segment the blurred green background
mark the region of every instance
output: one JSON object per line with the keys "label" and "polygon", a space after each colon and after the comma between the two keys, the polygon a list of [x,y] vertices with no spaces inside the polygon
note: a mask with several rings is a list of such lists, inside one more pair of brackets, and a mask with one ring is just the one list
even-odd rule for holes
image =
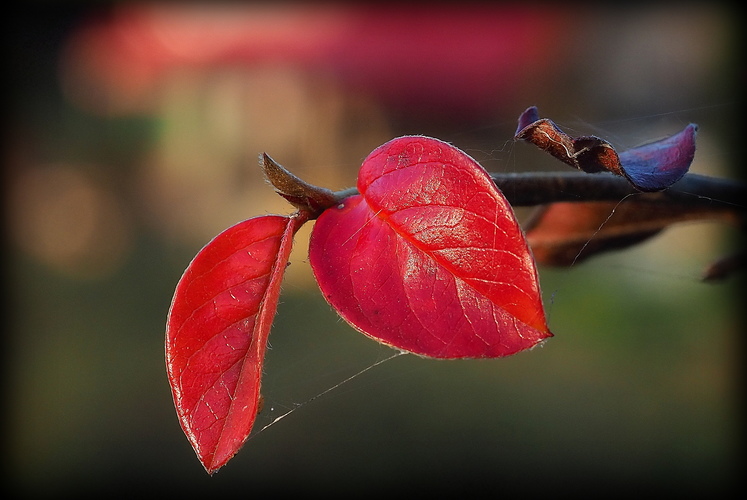
{"label": "blurred green background", "polygon": [[519,113],[532,104],[570,133],[599,135],[623,149],[679,131],[690,121],[700,124],[694,172],[727,177],[743,174],[732,169],[740,139],[735,126],[741,67],[739,16],[725,2],[608,8],[574,5],[438,3],[434,5],[238,3],[75,5],[40,4],[6,15],[6,112],[4,174],[6,325],[4,353],[5,406],[3,467],[10,490],[19,497],[54,497],[90,492],[258,493],[307,492],[509,492],[550,493],[648,491],[719,493],[736,485],[742,471],[742,310],[737,279],[710,286],[697,281],[702,267],[734,248],[734,230],[703,222],[675,228],[632,250],[603,256],[565,270],[540,269],[549,325],[556,336],[540,348],[505,359],[443,362],[401,355],[316,398],[319,394],[394,353],[352,330],[323,301],[313,282],[305,254],[309,226],[299,232],[270,342],[262,391],[266,399],[256,430],[295,407],[294,413],[251,437],[240,453],[214,477],[207,477],[178,426],[165,374],[163,355],[164,324],[174,286],[195,252],[223,228],[254,215],[292,211],[262,180],[255,158],[264,150],[307,181],[338,190],[353,185],[360,161],[375,147],[395,136],[414,133],[437,136],[468,152],[490,171],[561,170],[565,167],[530,146],[511,141]]}

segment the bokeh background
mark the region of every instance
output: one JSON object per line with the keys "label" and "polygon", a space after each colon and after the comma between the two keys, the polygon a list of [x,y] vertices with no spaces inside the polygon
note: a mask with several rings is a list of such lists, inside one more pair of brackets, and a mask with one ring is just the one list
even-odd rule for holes
{"label": "bokeh background", "polygon": [[240,453],[213,478],[204,472],[178,426],[165,374],[163,351],[164,324],[174,286],[193,255],[219,231],[252,215],[292,212],[261,178],[256,156],[264,150],[307,181],[337,190],[352,186],[361,160],[375,147],[396,136],[415,133],[437,136],[468,152],[492,172],[565,169],[531,146],[511,141],[519,114],[532,104],[570,133],[600,135],[622,149],[680,131],[690,121],[700,125],[693,172],[726,177],[743,175],[733,167],[741,140],[736,122],[742,69],[739,16],[728,2],[640,4],[627,8],[555,3],[320,4],[316,3],[30,4],[6,14],[6,120],[3,161],[5,325],[3,455],[7,487],[20,497],[42,497],[91,492],[255,493],[419,492],[572,493],[582,489],[719,493],[734,486],[742,473],[742,321],[738,279],[707,285],[698,281],[702,267],[735,248],[735,230],[707,222],[677,227],[631,250],[602,256],[566,270],[540,269],[549,325],[556,335],[543,347],[502,360],[443,362],[404,355],[371,367],[394,352],[351,330],[324,302],[314,284],[305,254],[310,224],[299,233],[270,342],[263,384],[265,403],[257,431],[293,408],[292,414],[252,436]]}

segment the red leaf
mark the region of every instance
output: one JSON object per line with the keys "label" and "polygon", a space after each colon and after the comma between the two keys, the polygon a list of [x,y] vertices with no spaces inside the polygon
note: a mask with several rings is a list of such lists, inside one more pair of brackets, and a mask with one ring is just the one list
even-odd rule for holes
{"label": "red leaf", "polygon": [[180,424],[206,470],[212,474],[225,464],[240,448],[250,433],[257,413],[262,365],[269,331],[276,310],[281,281],[291,250],[293,234],[307,220],[305,215],[291,216],[265,216],[249,219],[222,232],[201,250],[190,264],[178,283],[169,313],[166,334],[166,360],[168,376]]}
{"label": "red leaf", "polygon": [[525,226],[527,238],[537,262],[543,265],[562,266],[570,266],[602,252],[625,248],[636,244],[657,234],[672,222],[673,215],[664,207],[652,217],[652,209],[656,204],[639,203],[635,200],[623,202],[559,202],[540,207],[531,219]]}
{"label": "red leaf", "polygon": [[640,243],[676,223],[700,220],[721,220],[738,224],[738,220],[730,211],[730,207],[717,204],[708,205],[684,204],[631,197],[619,202],[558,202],[539,207],[533,216],[525,225],[527,239],[537,262],[544,265],[561,266],[570,266],[602,252],[622,249]]}
{"label": "red leaf", "polygon": [[664,190],[682,178],[688,170],[694,158],[697,125],[690,124],[680,132],[670,137],[627,150],[618,154],[609,142],[594,136],[571,137],[559,129],[555,123],[548,119],[540,119],[537,108],[532,106],[520,116],[515,138],[525,140],[546,151],[558,159],[571,166],[589,173],[608,171],[614,174],[626,177],[637,190],[650,192]]}
{"label": "red leaf", "polygon": [[361,332],[383,343],[421,355],[438,358],[470,358],[506,356],[533,346],[551,335],[546,325],[536,269],[523,234],[508,203],[483,168],[463,152],[439,140],[420,136],[397,138],[374,150],[363,162],[358,179],[358,194],[321,214],[314,227],[310,245],[310,262],[319,285],[325,297],[344,319]]}

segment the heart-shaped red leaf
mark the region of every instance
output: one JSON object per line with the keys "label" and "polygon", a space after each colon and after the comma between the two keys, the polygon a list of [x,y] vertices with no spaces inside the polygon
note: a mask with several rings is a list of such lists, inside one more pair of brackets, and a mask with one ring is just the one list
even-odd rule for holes
{"label": "heart-shaped red leaf", "polygon": [[168,376],[180,424],[206,470],[212,474],[225,464],[238,450],[249,435],[257,413],[262,365],[269,331],[276,310],[282,277],[290,254],[293,235],[306,218],[301,214],[294,216],[263,216],[250,219],[233,226],[218,235],[200,251],[189,265],[178,283],[168,316],[166,335],[166,360]]}
{"label": "heart-shaped red leaf", "polygon": [[325,297],[344,319],[361,332],[379,341],[403,350],[434,358],[473,358],[506,356],[531,347],[552,335],[547,328],[535,265],[521,229],[509,204],[480,165],[463,152],[437,139],[419,136],[409,136],[392,140],[373,151],[364,161],[359,173],[358,189],[361,194],[345,199],[339,206],[326,210],[315,223],[310,244],[310,261],[317,281]]}

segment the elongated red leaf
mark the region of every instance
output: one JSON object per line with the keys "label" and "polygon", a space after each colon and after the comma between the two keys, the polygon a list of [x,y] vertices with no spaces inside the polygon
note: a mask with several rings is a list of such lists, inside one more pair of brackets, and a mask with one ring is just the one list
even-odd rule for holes
{"label": "elongated red leaf", "polygon": [[397,138],[374,150],[364,161],[358,177],[359,195],[348,198],[337,207],[326,210],[315,223],[310,244],[310,261],[316,278],[325,297],[344,319],[364,334],[396,348],[435,358],[473,358],[506,356],[533,346],[551,335],[546,325],[536,269],[523,234],[506,199],[497,189],[484,169],[465,153],[439,140],[420,136]]}
{"label": "elongated red leaf", "polygon": [[222,232],[201,250],[189,265],[178,283],[168,316],[166,335],[166,360],[168,376],[180,424],[206,470],[212,474],[225,464],[238,450],[249,435],[257,413],[262,365],[268,336],[277,305],[281,281],[291,250],[293,234],[306,219],[304,215],[290,216],[265,216],[249,219]]}

